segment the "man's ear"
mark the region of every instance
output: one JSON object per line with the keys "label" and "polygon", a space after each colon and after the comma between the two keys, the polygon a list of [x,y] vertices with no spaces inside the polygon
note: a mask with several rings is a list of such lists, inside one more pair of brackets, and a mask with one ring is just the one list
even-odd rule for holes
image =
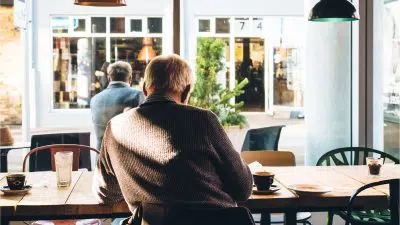
{"label": "man's ear", "polygon": [[187,104],[190,96],[191,85],[189,85],[191,84],[187,85],[181,95],[181,100],[182,104]]}
{"label": "man's ear", "polygon": [[132,77],[130,77],[129,79],[128,77],[128,82],[131,87],[132,83]]}
{"label": "man's ear", "polygon": [[147,98],[148,94],[146,87],[146,84],[144,81],[142,89],[145,96],[146,96]]}

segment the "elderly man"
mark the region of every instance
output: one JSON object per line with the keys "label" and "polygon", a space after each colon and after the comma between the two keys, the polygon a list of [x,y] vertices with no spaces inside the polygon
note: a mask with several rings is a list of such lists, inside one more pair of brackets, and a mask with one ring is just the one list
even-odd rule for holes
{"label": "elderly man", "polygon": [[172,206],[196,206],[229,207],[236,206],[236,201],[246,201],[252,192],[252,176],[249,169],[235,150],[215,115],[210,111],[186,105],[190,94],[193,78],[189,65],[177,55],[161,56],[154,58],[146,68],[143,89],[147,98],[145,102],[136,108],[113,118],[107,126],[99,160],[95,173],[93,190],[101,203],[113,203],[124,199],[132,211],[136,208],[136,203],[141,202],[144,206],[144,219],[149,224],[163,224]]}
{"label": "elderly man", "polygon": [[110,119],[128,109],[136,107],[144,100],[144,96],[142,92],[136,89],[129,87],[132,79],[132,69],[129,63],[121,61],[119,61],[110,65],[107,69],[109,76],[109,84],[107,88],[92,98],[90,106],[94,125],[97,142],[97,149],[100,149],[105,129]]}

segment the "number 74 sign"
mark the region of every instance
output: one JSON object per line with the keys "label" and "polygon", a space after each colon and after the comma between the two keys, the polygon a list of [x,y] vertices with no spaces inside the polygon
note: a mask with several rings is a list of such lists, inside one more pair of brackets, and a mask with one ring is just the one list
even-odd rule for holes
{"label": "number 74 sign", "polygon": [[263,33],[264,26],[263,22],[264,22],[262,18],[235,18],[235,34],[238,35],[259,35]]}

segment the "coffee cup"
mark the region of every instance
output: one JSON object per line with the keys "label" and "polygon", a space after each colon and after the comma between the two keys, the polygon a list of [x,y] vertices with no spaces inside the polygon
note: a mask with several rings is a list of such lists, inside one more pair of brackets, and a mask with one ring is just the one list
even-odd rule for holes
{"label": "coffee cup", "polygon": [[25,184],[25,175],[23,174],[11,174],[6,176],[7,183],[10,190],[22,190]]}
{"label": "coffee cup", "polygon": [[257,190],[261,191],[264,190],[269,190],[271,186],[274,181],[274,178],[275,174],[271,172],[262,171],[258,171],[253,174],[254,182],[257,188]]}

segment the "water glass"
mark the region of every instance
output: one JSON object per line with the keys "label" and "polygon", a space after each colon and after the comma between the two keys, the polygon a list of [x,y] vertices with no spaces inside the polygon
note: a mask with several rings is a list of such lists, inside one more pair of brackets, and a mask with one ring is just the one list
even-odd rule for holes
{"label": "water glass", "polygon": [[373,176],[379,176],[381,168],[383,164],[383,159],[381,158],[366,157],[366,162],[368,166],[369,170],[369,174]]}
{"label": "water glass", "polygon": [[72,176],[73,155],[73,152],[69,151],[65,151],[63,152],[59,152],[55,153],[55,163],[57,179],[57,186],[60,187],[67,187],[71,184]]}

